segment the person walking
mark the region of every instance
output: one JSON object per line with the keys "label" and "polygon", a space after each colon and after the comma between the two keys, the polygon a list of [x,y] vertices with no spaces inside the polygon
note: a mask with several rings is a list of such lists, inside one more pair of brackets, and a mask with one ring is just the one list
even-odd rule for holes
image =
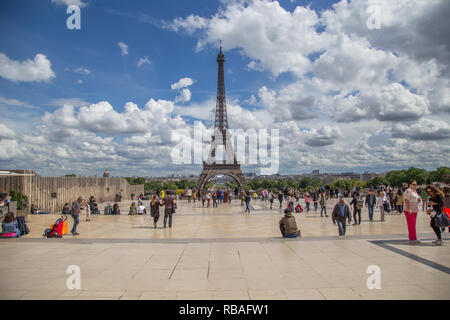
{"label": "person walking", "polygon": [[[437,245],[442,245],[443,241],[442,239],[441,226],[436,225],[436,217],[441,214],[447,214],[443,211],[444,201],[444,193],[435,186],[434,185],[430,185],[425,188],[430,197],[429,198],[427,214],[431,217],[430,226],[433,230],[437,236],[437,240],[432,242]],[[446,227],[448,226],[443,226]]]}
{"label": "person walking", "polygon": [[188,203],[191,203],[192,196],[192,192],[191,188],[188,188],[187,192],[186,193],[188,199]]}
{"label": "person walking", "polygon": [[366,202],[365,204],[368,209],[369,219],[372,223],[373,219],[374,208],[376,205],[376,197],[372,188],[369,193],[366,197]]}
{"label": "person walking", "polygon": [[397,208],[399,213],[403,213],[404,201],[404,199],[403,194],[401,189],[399,189],[397,193],[397,197],[396,202]]}
{"label": "person walking", "polygon": [[71,231],[72,235],[79,235],[79,233],[77,231],[77,227],[79,223],[79,216],[81,212],[81,203],[83,202],[83,198],[81,197],[80,196],[77,200],[72,203],[71,214],[72,218],[74,219],[74,223],[73,227]]}
{"label": "person walking", "polygon": [[416,233],[416,223],[418,210],[418,206],[421,200],[420,196],[416,191],[418,186],[416,181],[411,181],[409,184],[409,189],[406,190],[404,196],[405,211],[404,212],[407,223],[410,244],[419,243]]}
{"label": "person walking", "polygon": [[85,205],[86,209],[85,207],[86,213],[86,222],[90,222],[91,209],[91,205],[87,203]]}
{"label": "person walking", "polygon": [[281,189],[278,194],[278,198],[280,205],[280,209],[282,208],[283,196],[282,191],[281,193]]}
{"label": "person walking", "polygon": [[312,195],[314,207],[314,211],[317,211],[318,207],[318,194],[315,190]]}
{"label": "person walking", "polygon": [[308,193],[306,193],[305,198],[306,209],[308,213],[310,210],[310,197]]}
{"label": "person walking", "polygon": [[217,193],[213,193],[212,197],[213,203],[213,208],[218,207],[218,198]]}
{"label": "person walking", "polygon": [[205,206],[206,197],[206,193],[204,189],[203,191],[202,189],[201,194],[202,208]]}
{"label": "person walking", "polygon": [[364,205],[364,200],[363,202],[362,194],[361,196],[357,193],[356,192],[353,194],[353,198],[351,202],[350,201],[350,205],[353,205],[353,215],[354,221],[353,225],[360,225],[361,221],[361,212]]}
{"label": "person walking", "polygon": [[272,210],[274,198],[273,192],[270,190],[269,191],[268,196],[270,204],[270,209]]}
{"label": "person walking", "polygon": [[332,213],[332,220],[334,225],[338,224],[339,234],[339,236],[345,236],[346,230],[346,220],[347,218],[350,225],[351,221],[351,217],[350,210],[348,206],[345,202],[343,197],[342,196],[337,204],[336,204]]}
{"label": "person walking", "polygon": [[206,195],[207,207],[208,208],[210,207],[210,203],[212,196],[210,191],[208,191]]}
{"label": "person walking", "polygon": [[426,212],[428,206],[427,204],[429,197],[428,193],[426,192],[426,188],[422,188],[422,189],[420,193],[422,201],[422,211]]}
{"label": "person walking", "polygon": [[380,220],[383,221],[384,221],[385,215],[385,204],[387,200],[385,196],[385,193],[382,191],[379,196],[377,200],[377,208],[379,208],[380,212]]}
{"label": "person walking", "polygon": [[170,191],[167,191],[167,195],[163,198],[163,203],[161,204],[165,206],[164,215],[164,228],[166,228],[167,224],[167,220],[169,228],[172,228],[172,217],[175,212],[175,207],[176,203],[173,196],[172,196]]}
{"label": "person walking", "polygon": [[153,195],[152,200],[150,204],[151,216],[153,219],[154,225],[154,229],[158,228],[157,227],[157,223],[160,217],[160,212],[159,208],[161,205],[161,204],[156,195]]}
{"label": "person walking", "polygon": [[325,213],[325,217],[328,217],[326,210],[327,198],[327,196],[325,192],[324,191],[321,195],[320,201],[321,211],[321,217],[323,217],[323,213]]}
{"label": "person walking", "polygon": [[290,208],[286,208],[284,212],[285,214],[283,218],[279,221],[279,225],[281,233],[284,239],[285,238],[296,238],[301,236],[301,232],[296,223],[295,217],[292,215],[292,211]]}
{"label": "person walking", "polygon": [[[445,186],[444,188],[443,186],[444,200],[444,206],[448,209],[450,209],[450,188],[449,186]],[[448,228],[448,232],[450,232],[450,225]],[[445,232],[445,228],[442,228],[442,231]],[[448,217],[448,214],[447,215]]]}
{"label": "person walking", "polygon": [[247,213],[247,210],[250,215],[250,205],[251,197],[249,192],[247,190],[245,197],[245,204],[246,206],[245,213]]}

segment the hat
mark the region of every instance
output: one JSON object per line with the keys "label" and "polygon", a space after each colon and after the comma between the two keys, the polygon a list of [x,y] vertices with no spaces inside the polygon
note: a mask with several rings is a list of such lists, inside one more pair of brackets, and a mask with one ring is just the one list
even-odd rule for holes
{"label": "hat", "polygon": [[286,208],[284,211],[285,214],[292,213],[293,210],[290,208]]}

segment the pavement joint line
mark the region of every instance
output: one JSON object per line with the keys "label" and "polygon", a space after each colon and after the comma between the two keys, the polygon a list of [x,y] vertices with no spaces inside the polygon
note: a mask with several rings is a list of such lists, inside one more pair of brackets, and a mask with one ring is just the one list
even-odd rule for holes
{"label": "pavement joint line", "polygon": [[[89,238],[85,239],[75,238],[50,239],[44,238],[32,238],[4,239],[0,240],[0,243],[28,243],[33,242],[38,243],[42,242],[49,243],[70,243],[81,244],[104,243],[112,244],[115,243],[134,243],[163,244],[172,243],[176,244],[197,243],[225,243],[248,242],[297,242],[320,241],[330,241],[337,240],[341,241],[358,240],[366,240],[372,242],[377,240],[402,242],[407,241],[407,235],[403,234],[382,234],[380,235],[356,235],[341,237],[337,236],[310,236],[292,239],[285,239],[280,236],[278,237],[267,237],[263,238],[259,237],[251,238],[191,238],[159,239],[119,238]],[[423,238],[432,236],[432,233],[418,234]]]}
{"label": "pavement joint line", "polygon": [[[415,261],[422,264],[426,265],[437,270],[445,273],[450,274],[450,268],[448,267],[432,261],[419,256],[389,245],[390,244],[404,244],[408,243],[409,244],[408,240],[376,240],[374,241],[368,241],[371,243],[385,249],[398,254]],[[431,241],[431,239],[423,239],[426,241]],[[450,238],[444,238],[444,240],[450,240]],[[417,246],[419,245],[414,245]]]}

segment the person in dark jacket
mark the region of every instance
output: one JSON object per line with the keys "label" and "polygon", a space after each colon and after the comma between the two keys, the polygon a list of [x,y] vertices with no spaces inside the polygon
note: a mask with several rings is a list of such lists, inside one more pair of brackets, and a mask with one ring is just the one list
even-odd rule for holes
{"label": "person in dark jacket", "polygon": [[80,196],[77,200],[72,203],[72,207],[70,212],[73,219],[74,219],[74,223],[73,227],[71,231],[72,235],[79,235],[79,233],[77,231],[77,227],[79,223],[79,215],[81,211],[81,203],[83,202],[83,198],[81,197]]}
{"label": "person in dark jacket", "polygon": [[65,215],[71,214],[70,213],[70,208],[69,203],[66,203],[63,208],[62,210],[62,214]]}
{"label": "person in dark jacket", "polygon": [[250,215],[250,204],[251,198],[249,192],[247,191],[245,195],[245,198],[244,198],[246,206],[245,213],[247,213],[247,210]]}
{"label": "person in dark jacket", "polygon": [[164,218],[164,228],[166,228],[167,224],[167,220],[169,225],[169,228],[172,228],[172,217],[174,213],[174,209],[175,201],[173,196],[172,196],[170,191],[168,191],[166,196],[163,199],[163,201],[161,205],[165,205]]}
{"label": "person in dark jacket", "polygon": [[369,194],[366,197],[366,199],[365,204],[368,209],[369,215],[369,220],[372,221],[373,221],[373,217],[374,209],[376,205],[376,196],[373,190],[370,190]]}
{"label": "person in dark jacket", "polygon": [[113,206],[112,215],[118,215],[122,214],[120,212],[120,208],[118,204],[116,202]]}
{"label": "person in dark jacket", "polygon": [[437,236],[437,240],[432,242],[438,245],[442,245],[443,241],[442,240],[442,235],[440,227],[436,226],[436,214],[446,214],[443,212],[444,198],[444,193],[435,186],[434,185],[430,185],[426,187],[426,191],[430,196],[428,204],[429,208],[426,213],[431,217],[430,226],[433,230]]}
{"label": "person in dark jacket", "polygon": [[292,210],[290,208],[286,208],[284,212],[285,212],[285,216],[279,221],[280,229],[281,232],[284,238],[296,238],[301,236],[301,232],[300,229],[298,229],[295,218],[292,214]]}
{"label": "person in dark jacket", "polygon": [[159,208],[161,205],[161,204],[156,195],[154,195],[150,204],[151,210],[151,217],[153,217],[154,223],[154,227],[156,230],[157,226],[157,223],[160,217],[160,212]]}
{"label": "person in dark jacket", "polygon": [[345,236],[346,230],[346,220],[347,218],[350,225],[351,221],[351,216],[349,206],[345,203],[344,198],[341,197],[335,207],[332,213],[332,218],[333,224],[338,224],[339,231],[339,235],[341,236]]}

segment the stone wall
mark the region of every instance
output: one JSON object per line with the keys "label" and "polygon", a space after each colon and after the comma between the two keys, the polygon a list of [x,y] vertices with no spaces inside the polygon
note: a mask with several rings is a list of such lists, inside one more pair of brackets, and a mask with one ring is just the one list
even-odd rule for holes
{"label": "stone wall", "polygon": [[[135,194],[135,200],[140,193],[144,194],[144,185],[130,185],[125,179],[119,178],[70,177],[42,177],[38,175],[33,176],[0,176],[0,192],[9,192],[12,190],[20,192],[28,197],[29,205],[35,200],[37,205],[42,211],[55,212],[61,211],[65,203],[71,203],[81,195],[83,199],[88,200],[90,196],[94,196],[98,202],[113,201],[116,194],[123,190],[123,200],[131,200],[131,193]],[[15,173],[32,174],[34,171],[16,170]]]}

